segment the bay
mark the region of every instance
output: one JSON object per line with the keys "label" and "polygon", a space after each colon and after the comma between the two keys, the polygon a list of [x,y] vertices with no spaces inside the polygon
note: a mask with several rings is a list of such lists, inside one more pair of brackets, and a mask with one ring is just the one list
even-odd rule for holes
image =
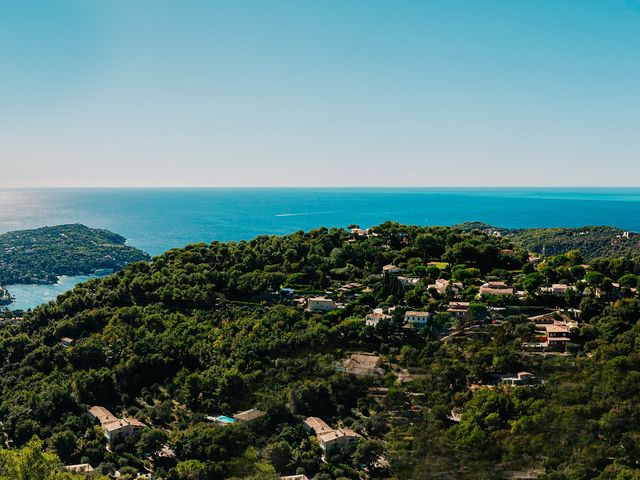
{"label": "bay", "polygon": [[56,299],[57,296],[69,290],[79,283],[83,282],[91,278],[95,278],[95,276],[85,275],[77,276],[60,276],[56,284],[49,285],[35,284],[17,284],[7,287],[14,299],[14,300],[8,307],[14,310],[25,310],[34,308],[39,305]]}

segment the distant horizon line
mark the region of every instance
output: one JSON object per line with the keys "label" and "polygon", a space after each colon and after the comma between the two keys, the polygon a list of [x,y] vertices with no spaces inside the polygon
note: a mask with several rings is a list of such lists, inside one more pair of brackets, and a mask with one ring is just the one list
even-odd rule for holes
{"label": "distant horizon line", "polygon": [[0,185],[0,190],[127,190],[201,190],[247,190],[292,189],[331,189],[338,190],[342,189],[383,190],[418,189],[424,190],[433,189],[532,189],[640,189],[640,185],[554,185],[550,186],[540,185],[515,185],[511,186],[501,185],[451,185],[429,186],[393,186],[375,185],[371,186],[353,185],[333,185],[267,186],[184,186],[79,186],[6,186]]}

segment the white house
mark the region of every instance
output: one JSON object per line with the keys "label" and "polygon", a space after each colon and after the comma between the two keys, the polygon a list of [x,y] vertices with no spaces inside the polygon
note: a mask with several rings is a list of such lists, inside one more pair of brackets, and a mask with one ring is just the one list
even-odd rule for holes
{"label": "white house", "polygon": [[88,463],[83,463],[81,464],[67,465],[63,467],[63,469],[69,472],[76,473],[89,473],[93,471],[94,470],[92,466]]}
{"label": "white house", "polygon": [[524,372],[518,372],[517,375],[506,376],[501,379],[502,383],[507,385],[514,386],[530,385],[536,383],[535,375],[531,373],[522,371]]}
{"label": "white house", "polygon": [[324,312],[334,310],[338,307],[333,300],[328,298],[318,296],[320,297],[310,297],[307,301],[307,310],[314,312]]}
{"label": "white house", "polygon": [[318,439],[320,446],[323,451],[323,457],[325,457],[336,449],[357,441],[362,437],[351,429],[344,428],[338,429],[334,429],[321,419],[317,417],[307,417],[304,422],[305,428],[315,433]]}
{"label": "white house", "polygon": [[419,311],[407,311],[404,316],[404,321],[408,324],[414,328],[423,328],[427,325],[431,315],[429,312]]}
{"label": "white house", "polygon": [[558,295],[561,295],[565,293],[570,290],[575,290],[575,287],[567,284],[560,284],[556,283],[548,287],[544,287],[540,288],[541,291],[547,293]]}
{"label": "white house", "polygon": [[357,441],[362,437],[353,430],[346,428],[338,429],[318,435],[320,446],[324,453],[324,456],[331,454],[334,450],[342,448],[347,445],[358,442]]}
{"label": "white house", "polygon": [[397,274],[402,272],[402,269],[392,264],[389,264],[382,267],[382,272],[386,274]]}
{"label": "white house", "polygon": [[109,410],[104,407],[98,406],[94,406],[89,409],[89,414],[100,423],[105,436],[110,444],[117,438],[129,436],[134,432],[139,429],[145,428],[146,425],[136,419],[127,417],[123,418],[116,418]]}
{"label": "white house", "polygon": [[372,313],[368,314],[365,318],[365,322],[367,326],[371,326],[376,327],[378,324],[380,320],[387,319],[391,319],[392,317],[391,315],[385,314],[380,311],[380,312],[375,311]]}
{"label": "white house", "polygon": [[399,276],[397,276],[399,282],[400,282],[401,286],[411,286],[415,285],[419,282],[420,278],[419,277]]}

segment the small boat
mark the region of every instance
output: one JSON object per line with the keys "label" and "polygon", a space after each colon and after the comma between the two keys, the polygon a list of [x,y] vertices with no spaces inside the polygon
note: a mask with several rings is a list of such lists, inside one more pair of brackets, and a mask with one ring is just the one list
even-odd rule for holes
{"label": "small boat", "polygon": [[103,268],[99,269],[96,269],[94,273],[94,275],[99,276],[104,276],[109,275],[114,273],[114,270],[110,268]]}

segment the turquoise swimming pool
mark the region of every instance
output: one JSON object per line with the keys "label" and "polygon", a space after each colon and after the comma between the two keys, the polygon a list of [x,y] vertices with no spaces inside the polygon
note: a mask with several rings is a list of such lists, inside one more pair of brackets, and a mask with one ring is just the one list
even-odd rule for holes
{"label": "turquoise swimming pool", "polygon": [[221,415],[217,417],[216,418],[217,421],[222,423],[226,423],[230,424],[235,422],[235,419],[232,418],[224,415]]}

